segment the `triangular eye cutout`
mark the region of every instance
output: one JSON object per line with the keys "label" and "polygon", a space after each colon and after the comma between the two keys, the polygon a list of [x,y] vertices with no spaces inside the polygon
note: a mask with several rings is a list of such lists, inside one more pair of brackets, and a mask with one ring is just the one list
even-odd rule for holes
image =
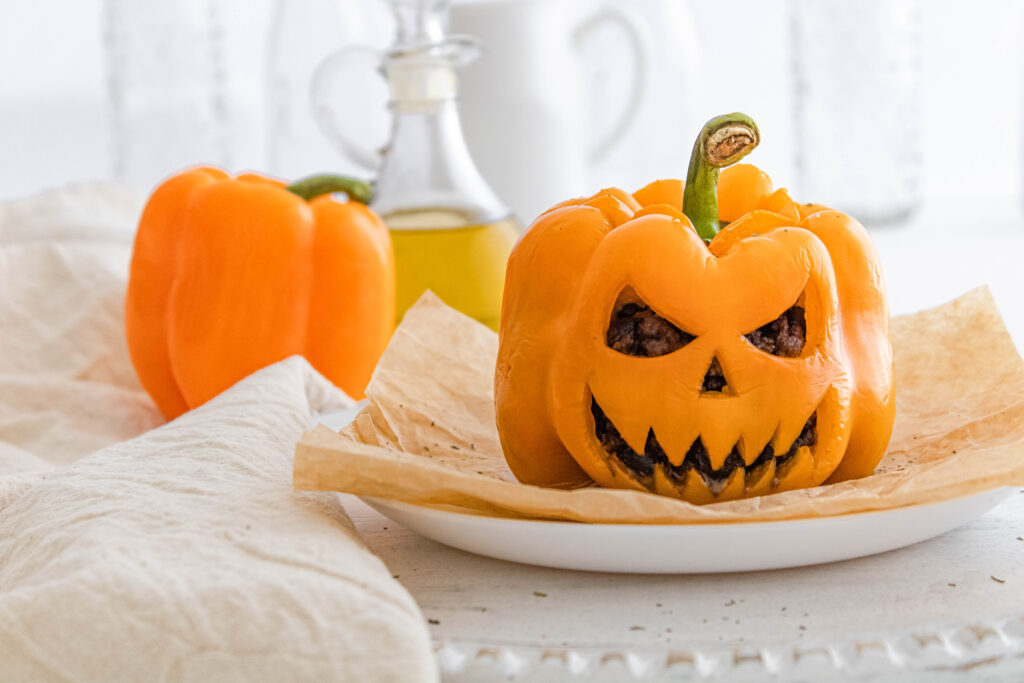
{"label": "triangular eye cutout", "polygon": [[688,333],[654,311],[636,296],[632,290],[628,290],[621,295],[613,312],[606,334],[607,346],[626,355],[642,357],[655,357],[672,353],[694,340],[695,336]]}
{"label": "triangular eye cutout", "polygon": [[799,302],[784,312],[776,319],[745,335],[746,340],[763,352],[777,356],[793,358],[800,356],[805,346],[807,334],[807,327],[804,308]]}
{"label": "triangular eye cutout", "polygon": [[701,391],[706,393],[715,392],[722,392],[728,385],[721,366],[717,358],[718,357],[714,357],[706,373],[702,383]]}

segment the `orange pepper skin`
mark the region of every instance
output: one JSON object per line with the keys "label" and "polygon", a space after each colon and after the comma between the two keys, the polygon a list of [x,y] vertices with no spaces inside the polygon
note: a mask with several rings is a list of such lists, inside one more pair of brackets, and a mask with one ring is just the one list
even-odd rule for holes
{"label": "orange pepper skin", "polygon": [[772,182],[768,175],[752,164],[736,164],[723,169],[719,178],[717,192],[720,220],[730,222],[735,220],[757,208],[768,208],[761,205],[772,195]]}
{"label": "orange pepper skin", "polygon": [[[728,222],[733,221],[752,210],[759,208],[768,208],[765,204],[773,193],[772,182],[769,176],[754,165],[748,164],[736,164],[722,169],[718,182],[717,193],[720,220]],[[679,179],[660,179],[652,182],[635,192],[633,196],[644,207],[659,204],[666,204],[682,211],[684,188],[684,182]]]}
{"label": "orange pepper skin", "polygon": [[681,212],[683,206],[684,184],[680,179],[663,179],[654,181],[634,193],[634,198],[643,206],[650,206],[660,204],[664,204],[674,207]]}
{"label": "orange pepper skin", "polygon": [[197,168],[172,177],[155,190],[140,218],[126,296],[126,333],[131,359],[142,384],[169,420],[205,402],[254,371],[292,355],[304,354],[314,367],[351,396],[361,398],[373,368],[392,331],[394,307],[394,261],[387,229],[379,218],[360,202],[338,202],[325,195],[308,202],[285,189],[282,182],[251,173],[233,178],[218,169]]}
{"label": "orange pepper skin", "polygon": [[863,477],[871,474],[883,456],[891,436],[895,417],[895,403],[893,369],[893,354],[889,334],[890,312],[877,252],[864,227],[853,218],[838,211],[824,209],[808,214],[799,225],[814,233],[835,256],[837,289],[844,308],[844,341],[854,374],[854,386],[852,428],[845,455],[829,481],[834,482]]}
{"label": "orange pepper skin", "polygon": [[[513,251],[507,269],[495,380],[496,422],[510,469],[523,483],[567,487],[590,484],[655,492],[702,505],[868,475],[880,461],[891,435],[894,417],[892,357],[887,299],[876,252],[865,230],[853,218],[819,205],[799,205],[757,168],[746,164],[723,169],[718,186],[719,220],[730,222],[707,244],[681,212],[683,182],[658,180],[634,194],[639,210],[621,200],[621,190],[567,202],[539,217]],[[592,402],[596,402],[635,453],[644,453],[647,436],[655,433],[667,459],[676,467],[697,437],[704,443],[713,469],[720,469],[734,445],[749,467],[767,443],[782,454],[811,414],[816,414],[818,441],[786,461],[731,478],[717,491],[691,469],[675,480],[665,468],[644,479],[608,453],[596,438]],[[638,359],[609,349],[605,337],[617,300],[630,287],[646,305],[695,337],[690,343],[664,356]],[[807,339],[800,358],[766,355],[743,338],[787,309],[796,300],[806,309]],[[700,383],[713,357],[720,361],[732,394],[703,395]]]}
{"label": "orange pepper skin", "polygon": [[[578,274],[585,268],[593,251],[612,227],[603,211],[575,200],[563,206],[557,206],[539,217],[515,246],[508,261],[499,330],[500,342],[495,381],[498,431],[510,469],[522,482],[565,488],[573,488],[590,483],[590,478],[565,448],[547,414],[548,392],[551,382],[550,356],[552,341],[564,333],[572,301],[580,295]],[[530,276],[535,273],[542,276],[535,279]]]}
{"label": "orange pepper skin", "polygon": [[170,178],[155,190],[143,211],[135,240],[126,295],[126,333],[130,356],[140,381],[163,414],[170,419],[189,409],[171,369],[166,310],[171,288],[176,276],[177,258],[177,235],[184,220],[188,204],[187,199],[194,191],[229,177],[222,170],[211,168],[196,168]]}
{"label": "orange pepper skin", "polygon": [[364,204],[353,201],[342,203],[323,195],[310,202],[316,228],[313,247],[313,283],[306,337],[305,355],[314,367],[354,398],[362,399],[373,370],[393,331],[395,315],[395,268],[390,233],[381,219]]}

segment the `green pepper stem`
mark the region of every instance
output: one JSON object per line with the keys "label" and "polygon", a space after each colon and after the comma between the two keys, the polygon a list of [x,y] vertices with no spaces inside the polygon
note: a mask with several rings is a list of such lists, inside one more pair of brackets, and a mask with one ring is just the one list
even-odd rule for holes
{"label": "green pepper stem", "polygon": [[340,192],[345,193],[349,200],[365,204],[369,203],[372,197],[372,190],[370,184],[364,181],[338,175],[322,174],[307,177],[296,181],[289,185],[285,189],[308,201],[325,194]]}
{"label": "green pepper stem", "polygon": [[741,113],[733,113],[713,118],[705,124],[694,145],[690,160],[684,192],[683,211],[703,239],[710,241],[719,231],[717,188],[719,170],[738,161],[748,154],[759,144],[760,138],[757,126],[751,118]]}

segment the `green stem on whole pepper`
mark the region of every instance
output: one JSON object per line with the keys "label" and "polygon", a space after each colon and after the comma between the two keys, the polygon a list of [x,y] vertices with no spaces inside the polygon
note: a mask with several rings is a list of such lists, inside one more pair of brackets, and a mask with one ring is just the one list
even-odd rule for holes
{"label": "green stem on whole pepper", "polygon": [[325,194],[340,192],[346,194],[349,200],[368,205],[372,197],[372,189],[369,183],[344,176],[327,174],[321,174],[307,177],[296,181],[289,185],[285,189],[308,201]]}
{"label": "green stem on whole pepper", "polygon": [[758,145],[760,140],[758,128],[751,118],[740,112],[715,117],[705,124],[694,145],[688,170],[684,192],[683,211],[703,239],[709,242],[719,231],[717,192],[719,170],[738,161],[748,154]]}

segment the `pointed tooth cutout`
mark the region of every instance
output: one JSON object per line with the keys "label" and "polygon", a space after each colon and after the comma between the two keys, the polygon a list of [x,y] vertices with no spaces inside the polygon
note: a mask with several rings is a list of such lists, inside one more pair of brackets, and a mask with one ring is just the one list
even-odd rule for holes
{"label": "pointed tooth cutout", "polygon": [[707,428],[701,432],[701,439],[707,451],[712,469],[717,470],[721,469],[730,453],[739,440],[742,430],[742,426],[738,420],[730,420],[717,420],[712,423],[708,423]]}
{"label": "pointed tooth cutout", "polygon": [[775,459],[771,458],[767,463],[750,472],[746,476],[746,494],[751,497],[763,495],[770,493],[774,485],[776,470]]}
{"label": "pointed tooth cutout", "polygon": [[799,413],[795,414],[791,412],[788,414],[784,414],[772,441],[773,448],[776,456],[780,456],[788,451],[802,431],[805,424],[810,415],[798,417]]}
{"label": "pointed tooth cutout", "polygon": [[739,440],[738,448],[746,466],[751,465],[760,455],[778,429],[778,421],[763,414],[753,416],[749,423],[745,424]]}
{"label": "pointed tooth cutout", "polygon": [[776,476],[779,482],[778,491],[788,490],[800,487],[792,482],[805,482],[811,476],[814,466],[811,450],[808,446],[801,446],[797,452],[777,469]]}
{"label": "pointed tooth cutout", "polygon": [[607,406],[598,400],[598,404],[617,431],[631,448],[638,454],[644,454],[648,435],[651,429],[649,419],[640,406],[619,407],[622,403],[611,400]]}
{"label": "pointed tooth cutout", "polygon": [[737,468],[730,476],[725,484],[718,493],[718,499],[723,501],[728,500],[735,500],[743,497],[746,489],[745,477],[745,473],[741,468]]}
{"label": "pointed tooth cutout", "polygon": [[699,435],[699,428],[695,419],[678,420],[668,416],[663,419],[659,419],[653,426],[655,434],[670,463],[677,468],[682,464],[689,449]]}
{"label": "pointed tooth cutout", "polygon": [[677,482],[673,480],[671,476],[667,474],[664,466],[659,464],[654,467],[654,484],[655,490],[658,494],[671,497],[677,497],[679,493]]}
{"label": "pointed tooth cutout", "polygon": [[694,469],[690,469],[687,473],[682,489],[684,499],[694,504],[701,505],[713,502],[717,499],[700,474]]}

